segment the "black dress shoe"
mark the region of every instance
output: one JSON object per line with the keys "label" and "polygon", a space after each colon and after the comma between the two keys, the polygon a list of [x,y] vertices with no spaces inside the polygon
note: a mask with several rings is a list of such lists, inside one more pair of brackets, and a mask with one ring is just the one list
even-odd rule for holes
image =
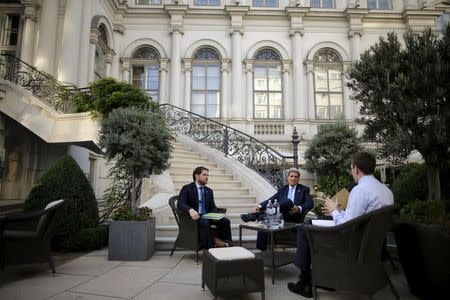
{"label": "black dress shoe", "polygon": [[299,280],[297,283],[289,282],[287,286],[290,291],[292,292],[300,295],[307,298],[312,298],[313,296],[311,284],[302,284]]}
{"label": "black dress shoe", "polygon": [[241,219],[243,222],[247,222],[251,221],[253,222],[257,220],[260,214],[260,213],[255,212],[257,213],[252,213],[242,214],[240,215]]}

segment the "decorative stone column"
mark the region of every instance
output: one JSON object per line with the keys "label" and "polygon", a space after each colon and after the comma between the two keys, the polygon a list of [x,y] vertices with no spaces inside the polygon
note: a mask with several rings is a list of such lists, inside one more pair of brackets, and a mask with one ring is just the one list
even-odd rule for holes
{"label": "decorative stone column", "polygon": [[21,1],[25,8],[24,16],[24,26],[22,42],[21,49],[21,59],[27,63],[33,65],[33,51],[35,43],[34,44],[35,36],[35,27],[37,19],[37,11],[40,6],[38,1],[29,0],[27,1]]}
{"label": "decorative stone column", "polygon": [[[282,72],[283,94],[283,100],[282,98],[283,104],[283,118],[288,121],[292,121],[293,114],[292,103],[289,90],[290,85],[289,83],[291,67],[291,61],[287,60],[283,60],[282,62],[283,66]],[[303,99],[304,102],[307,99]]]}
{"label": "decorative stone column", "polygon": [[167,83],[168,63],[168,59],[166,58],[161,58],[159,59],[160,69],[160,78],[159,97],[159,103],[161,104],[168,103],[167,98]]}
{"label": "decorative stone column", "polygon": [[79,42],[80,52],[79,66],[78,73],[78,87],[87,87],[89,82],[90,54],[90,39],[84,37],[90,36],[92,17],[93,10],[92,9],[92,0],[82,0],[83,9],[82,18],[82,23],[80,36],[83,37]]}
{"label": "decorative stone column", "polygon": [[247,108],[246,119],[249,121],[253,120],[254,116],[254,103],[253,92],[254,68],[253,63],[254,65],[254,60],[252,59],[247,59],[243,62],[245,62],[246,82],[246,88],[245,86],[246,94],[246,98]]}
{"label": "decorative stone column", "polygon": [[106,68],[106,76],[110,77],[111,76],[112,76],[111,72],[111,68],[113,60],[114,55],[115,57],[115,52],[111,49],[109,49],[108,53],[107,53],[105,58]]}
{"label": "decorative stone column", "polygon": [[114,24],[113,27],[114,42],[114,46],[113,46],[117,55],[113,56],[112,63],[112,69],[111,76],[119,80],[121,79],[120,68],[120,53],[118,53],[118,52],[120,48],[123,36],[125,31],[125,27],[123,25],[119,24]]}
{"label": "decorative stone column", "polygon": [[307,90],[308,112],[308,116],[310,120],[314,120],[316,119],[315,106],[315,101],[314,80],[314,62],[312,61],[306,61],[306,72]]}
{"label": "decorative stone column", "polygon": [[305,87],[304,89],[305,78],[303,66],[303,55],[302,38],[304,31],[303,17],[308,13],[308,8],[300,7],[287,7],[286,12],[290,20],[290,33],[292,49],[292,93],[290,106],[292,111],[291,115],[294,120],[306,120],[308,115],[308,102],[306,98]]}
{"label": "decorative stone column", "polygon": [[221,62],[221,114],[221,118],[225,120],[229,119],[229,113],[228,108],[230,104],[229,98],[228,95],[228,82],[229,64],[230,60],[228,59],[222,59]]}
{"label": "decorative stone column", "polygon": [[59,53],[58,74],[58,80],[67,85],[78,86],[78,81],[79,59],[80,49],[79,45],[80,39],[81,25],[83,6],[79,0],[66,0],[66,5],[64,19],[64,23],[61,46],[62,45]]}
{"label": "decorative stone column", "polygon": [[91,29],[90,34],[89,53],[89,59],[88,78],[88,82],[93,82],[94,80],[95,59],[95,55],[97,42],[99,34],[97,30],[98,29]]}
{"label": "decorative stone column", "polygon": [[346,85],[348,81],[347,77],[345,75],[351,65],[351,62],[344,62],[343,65],[343,105],[344,119],[349,120],[353,120],[356,116],[354,113],[356,108],[355,105],[356,105],[355,101],[350,100],[350,91],[348,87]]}
{"label": "decorative stone column", "polygon": [[59,0],[43,0],[42,4],[40,21],[39,30],[39,38],[38,45],[35,58],[35,67],[40,70],[48,73],[54,75],[55,69],[54,61],[56,48],[56,39],[58,24],[58,8]]}
{"label": "decorative stone column", "polygon": [[130,82],[130,69],[131,65],[130,58],[122,58],[122,81],[125,82]]}
{"label": "decorative stone column", "polygon": [[183,59],[184,67],[184,75],[185,81],[184,79],[185,84],[184,89],[184,103],[182,108],[187,109],[185,110],[191,111],[191,81],[192,63],[192,59],[190,58],[185,58]]}
{"label": "decorative stone column", "polygon": [[170,22],[170,26],[169,31],[171,34],[171,54],[170,61],[171,59],[170,70],[170,84],[169,95],[170,93],[169,103],[179,107],[183,106],[181,95],[181,39],[183,32],[183,19],[184,15],[188,8],[188,5],[165,5],[164,7],[171,17]]}

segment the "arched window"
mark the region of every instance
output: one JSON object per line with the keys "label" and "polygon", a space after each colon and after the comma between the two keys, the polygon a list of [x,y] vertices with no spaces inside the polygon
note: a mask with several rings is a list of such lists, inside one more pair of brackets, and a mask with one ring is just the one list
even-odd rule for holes
{"label": "arched window", "polygon": [[107,29],[106,28],[102,23],[98,28],[98,35],[96,47],[95,52],[95,63],[94,68],[95,80],[106,76],[106,56],[109,52],[108,41]]}
{"label": "arched window", "polygon": [[343,117],[343,79],[342,77],[343,69],[340,57],[333,49],[322,49],[315,54],[314,59],[314,79],[315,93],[316,115],[316,119],[339,119]]}
{"label": "arched window", "polygon": [[136,50],[132,56],[132,71],[131,76],[132,80],[132,84],[137,87],[146,92],[151,98],[154,102],[158,103],[159,99],[159,71],[160,67],[159,62],[160,55],[158,51],[153,47],[149,46],[142,46]]}
{"label": "arched window", "polygon": [[278,53],[271,49],[265,48],[267,49],[262,49],[257,52],[254,57],[254,118],[265,118],[278,119],[282,118],[282,87],[281,72],[282,66],[280,57]]}
{"label": "arched window", "polygon": [[191,111],[209,118],[220,118],[220,113],[221,67],[220,56],[217,51],[211,48],[202,48],[194,53],[192,64],[192,74],[191,105]]}

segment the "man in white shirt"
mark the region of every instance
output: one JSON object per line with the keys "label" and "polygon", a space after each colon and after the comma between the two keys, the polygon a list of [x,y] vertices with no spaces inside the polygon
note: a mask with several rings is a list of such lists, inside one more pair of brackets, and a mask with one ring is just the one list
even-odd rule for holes
{"label": "man in white shirt", "polygon": [[[339,211],[337,201],[332,201],[331,199],[327,199],[322,210],[325,214],[331,215],[336,225],[344,223],[350,220],[367,213],[385,206],[392,205],[394,202],[392,192],[383,184],[373,176],[376,164],[375,157],[369,153],[365,152],[359,152],[352,158],[351,167],[351,172],[354,179],[357,184],[350,193],[347,207],[345,211]],[[294,262],[301,270],[300,280],[296,283],[289,283],[288,288],[291,292],[296,293],[308,298],[312,298],[311,277],[311,259],[308,241],[302,226],[297,230],[297,251]]]}

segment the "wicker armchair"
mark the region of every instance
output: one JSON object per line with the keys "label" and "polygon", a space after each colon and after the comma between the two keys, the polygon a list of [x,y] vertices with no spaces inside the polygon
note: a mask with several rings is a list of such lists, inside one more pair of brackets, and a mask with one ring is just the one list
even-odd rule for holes
{"label": "wicker armchair", "polygon": [[305,224],[304,228],[309,241],[313,268],[312,273],[312,280],[314,299],[317,299],[317,286],[326,286],[341,291],[347,291],[372,296],[375,292],[389,284],[397,300],[400,298],[385,271],[381,258],[381,251],[385,238],[387,229],[391,227],[393,206],[387,206],[364,215],[343,224],[333,227],[323,227]]}
{"label": "wicker armchair", "polygon": [[177,207],[178,196],[174,196],[169,199],[169,204],[171,208],[177,223],[179,230],[179,232],[170,254],[171,257],[176,248],[177,247],[195,251],[196,253],[196,261],[198,264],[198,252],[200,248],[198,237],[198,223],[191,218],[189,214],[179,211]]}
{"label": "wicker armchair", "polygon": [[9,265],[13,265],[29,263],[48,262],[52,270],[54,276],[56,273],[53,260],[51,256],[51,240],[53,233],[55,216],[57,209],[63,205],[64,200],[58,200],[50,203],[42,210],[28,213],[19,213],[3,216],[0,222],[0,266],[3,267]]}

